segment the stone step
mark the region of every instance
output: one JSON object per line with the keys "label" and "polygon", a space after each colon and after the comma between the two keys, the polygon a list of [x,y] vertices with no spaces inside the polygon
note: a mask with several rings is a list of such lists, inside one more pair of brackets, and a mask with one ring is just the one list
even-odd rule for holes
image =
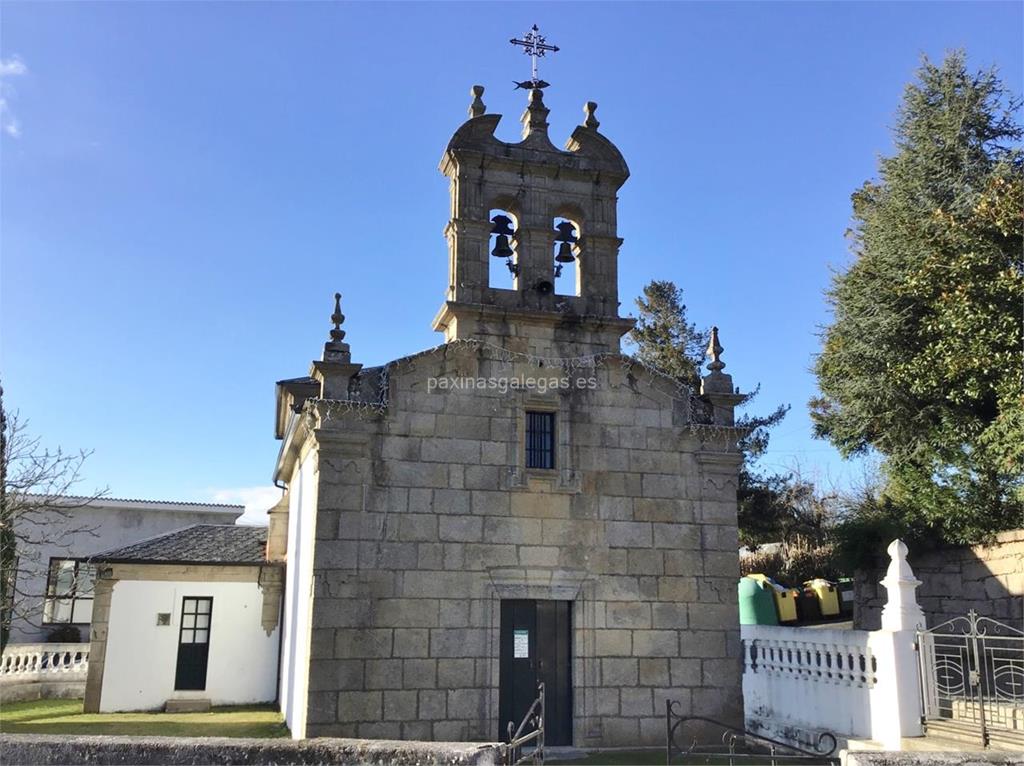
{"label": "stone step", "polygon": [[976,745],[980,749],[982,745],[981,728],[975,724],[960,721],[948,720],[932,720],[926,722],[926,737],[933,737]]}
{"label": "stone step", "polygon": [[[935,735],[919,737],[902,738],[899,750],[906,752],[973,752],[982,750],[980,743],[969,743],[953,739],[949,739]],[[850,739],[846,749],[853,751],[889,751],[893,749],[878,741],[867,739]]]}
{"label": "stone step", "polygon": [[[946,720],[928,721],[926,740],[939,740],[958,743],[966,746],[960,749],[982,749],[981,729],[979,725],[958,721]],[[997,750],[1024,751],[1024,734],[1018,730],[994,728],[990,727],[988,731],[989,739],[989,749]]]}
{"label": "stone step", "polygon": [[178,699],[174,700],[168,700],[165,704],[165,712],[170,713],[182,713],[209,712],[211,708],[211,701],[208,699]]}

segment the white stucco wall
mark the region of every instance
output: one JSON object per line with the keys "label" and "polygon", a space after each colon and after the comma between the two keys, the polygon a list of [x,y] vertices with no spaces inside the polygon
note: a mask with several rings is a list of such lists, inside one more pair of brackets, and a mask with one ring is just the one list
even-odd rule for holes
{"label": "white stucco wall", "polygon": [[281,710],[294,739],[305,738],[308,691],[312,602],[313,564],[317,497],[315,453],[310,452],[297,469],[289,486],[289,510],[286,582],[284,594],[284,633],[281,662]]}
{"label": "white stucco wall", "polygon": [[[204,582],[121,580],[113,586],[100,705],[101,712],[157,709],[170,699],[197,698],[209,699],[213,705],[244,704],[275,701],[277,691],[279,627],[267,635],[261,624],[263,593],[255,582]],[[206,691],[176,692],[174,688],[182,599],[186,597],[213,597]],[[162,627],[156,624],[158,612],[171,612],[170,624]]]}

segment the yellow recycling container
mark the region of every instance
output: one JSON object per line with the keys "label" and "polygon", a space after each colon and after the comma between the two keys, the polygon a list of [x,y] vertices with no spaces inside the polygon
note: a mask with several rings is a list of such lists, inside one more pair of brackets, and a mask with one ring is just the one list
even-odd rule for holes
{"label": "yellow recycling container", "polygon": [[805,582],[805,585],[816,593],[819,601],[822,615],[826,617],[832,616],[836,616],[840,614],[840,606],[838,594],[835,584],[822,578],[816,578]]}
{"label": "yellow recycling container", "polygon": [[779,623],[792,622],[797,620],[797,611],[796,600],[800,592],[798,589],[785,588],[766,575],[762,574],[750,574],[751,578],[767,584],[772,588]]}

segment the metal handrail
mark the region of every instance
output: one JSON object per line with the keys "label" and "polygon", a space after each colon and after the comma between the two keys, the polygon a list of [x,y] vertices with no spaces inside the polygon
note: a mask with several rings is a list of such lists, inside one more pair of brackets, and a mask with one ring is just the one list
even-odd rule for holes
{"label": "metal handrail", "polygon": [[[672,764],[673,755],[706,755],[709,760],[716,757],[727,759],[729,766],[749,762],[763,764],[767,761],[772,766],[796,762],[814,762],[822,764],[839,764],[839,759],[833,755],[838,744],[837,738],[830,732],[819,732],[814,751],[808,750],[725,724],[719,721],[699,716],[682,716],[675,712],[674,707],[679,702],[666,699],[666,765]],[[700,746],[694,741],[685,749],[676,744],[675,737],[681,726],[690,720],[713,725],[723,730],[721,740],[723,749],[713,749],[718,746]],[[759,745],[768,749],[768,753],[737,752],[736,743]]]}
{"label": "metal handrail", "polygon": [[[530,761],[539,766],[543,764],[544,760],[545,697],[545,684],[541,681],[538,685],[538,696],[533,702],[524,717],[518,728],[515,728],[514,721],[509,721],[507,727],[508,740],[505,762],[508,766],[512,766]],[[519,755],[522,746],[535,740],[537,744],[529,754],[524,756]],[[535,727],[533,731],[523,735],[524,729],[531,723]]]}

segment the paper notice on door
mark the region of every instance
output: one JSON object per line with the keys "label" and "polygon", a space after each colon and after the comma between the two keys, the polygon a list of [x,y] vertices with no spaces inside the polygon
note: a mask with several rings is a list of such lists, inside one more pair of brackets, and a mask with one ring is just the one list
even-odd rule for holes
{"label": "paper notice on door", "polygon": [[513,630],[513,658],[518,659],[529,658],[529,630]]}

